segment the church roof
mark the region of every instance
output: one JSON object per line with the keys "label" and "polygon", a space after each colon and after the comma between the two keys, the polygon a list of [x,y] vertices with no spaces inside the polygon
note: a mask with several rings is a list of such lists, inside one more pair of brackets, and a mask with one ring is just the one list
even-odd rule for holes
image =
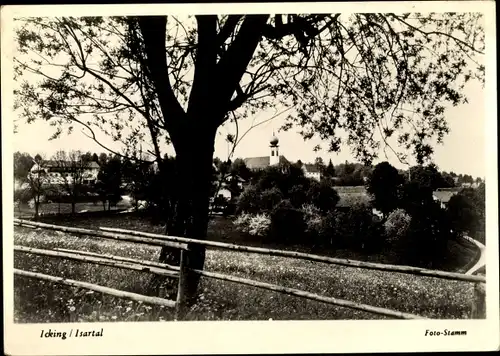
{"label": "church roof", "polygon": [[[253,157],[245,158],[244,161],[246,165],[249,169],[254,170],[264,169],[270,166],[270,156],[265,156],[261,157]],[[288,161],[284,156],[280,156],[279,158],[279,162],[280,164],[287,163]]]}

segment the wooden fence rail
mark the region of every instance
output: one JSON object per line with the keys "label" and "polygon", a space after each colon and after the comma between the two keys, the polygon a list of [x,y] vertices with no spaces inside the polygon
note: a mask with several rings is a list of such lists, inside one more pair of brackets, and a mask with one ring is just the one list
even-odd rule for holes
{"label": "wooden fence rail", "polygon": [[114,232],[136,236],[146,237],[186,243],[191,243],[231,250],[274,256],[288,257],[313,261],[359,268],[387,271],[409,274],[461,281],[478,283],[487,281],[484,276],[468,275],[460,273],[433,270],[410,266],[385,264],[338,258],[336,258],[299,252],[244,246],[232,244],[210,241],[199,240],[186,238],[169,236],[151,233],[114,228],[100,227],[102,231]]}
{"label": "wooden fence rail", "polygon": [[387,316],[399,319],[428,319],[424,317],[412,314],[369,305],[331,297],[324,296],[296,289],[258,281],[244,278],[221,274],[220,273],[198,270],[190,269],[190,271],[206,277],[233,282],[278,292],[284,294],[290,295],[334,305],[355,309],[375,314]]}
{"label": "wooden fence rail", "polygon": [[41,249],[23,246],[14,246],[14,251],[39,255],[49,256],[78,261],[86,263],[90,263],[118,268],[138,271],[143,272],[147,272],[168,277],[179,278],[179,272],[141,264],[140,261],[130,261],[124,262],[101,255],[97,254],[93,256],[86,255],[78,251],[67,252],[50,250]]}
{"label": "wooden fence rail", "polygon": [[147,238],[134,236],[132,235],[120,234],[95,230],[62,226],[18,219],[14,219],[14,225],[20,226],[35,227],[81,235],[85,235],[98,237],[117,240],[126,242],[139,243],[150,245],[171,247],[183,250],[188,250],[188,244],[169,241],[163,239]]}
{"label": "wooden fence rail", "polygon": [[[14,250],[20,252],[70,259],[79,261],[106,265],[119,268],[129,269],[153,273],[183,279],[178,283],[182,288],[178,291],[175,307],[179,316],[184,315],[185,311],[184,288],[186,270],[181,273],[162,269],[164,264],[157,263],[150,261],[135,260],[128,258],[122,258],[119,256],[108,256],[86,251],[82,251],[62,249],[58,249],[54,251],[21,246],[15,246]],[[189,269],[189,271],[205,277],[233,282],[295,296],[325,303],[359,310],[400,319],[426,319],[416,315],[368,305],[364,304],[320,295],[296,289],[234,276],[213,272]],[[145,302],[150,299],[141,299],[142,295],[135,294],[136,301],[141,300]],[[101,287],[97,285],[83,282],[89,285],[95,286],[101,290],[107,291],[106,287]],[[119,263],[120,260],[127,260],[128,264]],[[110,295],[120,296],[116,294],[124,291],[113,290],[118,292]],[[34,272],[33,278],[41,274]],[[185,257],[181,255],[181,260]],[[180,265],[184,265],[183,260]],[[178,271],[181,269],[176,267]]]}
{"label": "wooden fence rail", "polygon": [[180,270],[179,266],[174,266],[163,263],[156,262],[147,260],[139,260],[120,256],[105,254],[100,254],[92,252],[87,251],[67,249],[61,248],[54,248],[54,250],[59,251],[73,253],[77,253],[84,256],[91,256],[107,258],[107,259],[126,262],[129,262],[142,265],[143,266],[155,267],[160,268],[176,271]]}
{"label": "wooden fence rail", "polygon": [[[79,234],[115,239],[122,241],[151,244],[151,245],[176,247],[181,250],[181,262],[179,267],[151,261],[146,261],[111,255],[101,255],[93,252],[62,249],[56,249],[52,251],[19,246],[14,247],[16,251],[39,254],[72,259],[86,262],[110,265],[115,267],[132,269],[151,272],[158,272],[166,276],[174,276],[178,278],[178,292],[176,301],[168,301],[168,304],[176,309],[176,320],[184,315],[184,291],[186,280],[186,273],[195,273],[206,277],[238,283],[308,299],[399,319],[427,319],[416,315],[320,295],[296,289],[234,276],[208,271],[189,269],[185,267],[185,254],[188,249],[188,244],[193,243],[226,249],[276,256],[280,256],[354,267],[396,272],[476,283],[485,281],[485,277],[448,272],[431,270],[407,266],[389,265],[329,257],[296,252],[243,246],[210,241],[206,241],[141,232],[122,229],[100,228],[102,231],[75,228],[15,219],[15,225],[42,228]],[[129,294],[136,298],[150,298],[151,303],[158,299],[165,300],[161,298],[143,296],[136,294],[112,289],[83,282],[45,275],[33,272],[15,270],[17,274],[28,276],[81,287],[94,286],[104,293],[131,299]],[[66,283],[62,281],[71,281]]]}
{"label": "wooden fence rail", "polygon": [[131,300],[141,302],[174,308],[176,307],[176,302],[167,299],[155,297],[146,296],[134,293],[119,290],[90,283],[53,276],[40,273],[22,270],[18,269],[14,269],[14,274],[17,275],[32,278],[44,280],[56,283],[95,291],[101,293]]}

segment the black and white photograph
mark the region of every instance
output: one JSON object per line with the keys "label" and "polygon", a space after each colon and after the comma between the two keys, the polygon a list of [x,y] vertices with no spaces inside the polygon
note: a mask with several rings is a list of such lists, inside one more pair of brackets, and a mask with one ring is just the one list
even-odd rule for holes
{"label": "black and white photograph", "polygon": [[458,2],[413,2],[121,5],[6,6],[2,8],[2,122],[5,351],[12,355],[184,353],[257,353],[499,350],[497,142],[494,2],[486,1]]}

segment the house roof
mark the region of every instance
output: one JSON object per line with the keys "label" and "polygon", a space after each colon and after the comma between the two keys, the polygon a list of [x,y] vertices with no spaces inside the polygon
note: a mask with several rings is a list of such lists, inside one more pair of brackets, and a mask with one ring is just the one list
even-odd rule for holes
{"label": "house roof", "polygon": [[317,165],[313,164],[304,164],[303,167],[307,172],[312,173],[320,173],[320,171]]}
{"label": "house roof", "polygon": [[453,196],[458,193],[457,192],[448,190],[446,191],[442,190],[438,190],[438,191],[433,192],[433,196],[438,200],[443,203],[448,203],[452,196]]}
{"label": "house roof", "polygon": [[[270,156],[265,156],[261,157],[251,157],[243,159],[247,167],[252,170],[264,169],[270,166]],[[279,159],[279,164],[286,163],[289,161],[283,156],[280,156]]]}
{"label": "house roof", "polygon": [[[43,161],[42,166],[43,167],[71,167],[74,163],[70,161],[64,161],[46,160],[48,161]],[[98,163],[94,161],[91,161],[86,163],[86,168],[100,168],[99,164]]]}

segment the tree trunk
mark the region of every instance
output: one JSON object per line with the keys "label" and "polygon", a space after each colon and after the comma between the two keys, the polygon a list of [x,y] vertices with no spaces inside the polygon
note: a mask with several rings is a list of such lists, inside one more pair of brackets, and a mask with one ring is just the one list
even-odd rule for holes
{"label": "tree trunk", "polygon": [[35,197],[34,201],[35,209],[35,214],[34,219],[37,220],[38,220],[39,216],[39,207],[40,203],[38,198],[38,201]]}
{"label": "tree trunk", "polygon": [[76,210],[75,208],[76,204],[73,200],[71,203],[72,209],[71,214],[74,215]]}
{"label": "tree trunk", "polygon": [[111,203],[108,199],[108,211],[112,210],[110,209],[111,207]]}
{"label": "tree trunk", "polygon": [[[168,235],[185,237],[203,240],[207,235],[212,165],[215,137],[215,130],[200,130],[199,135],[194,135],[196,140],[190,138],[193,134],[189,133],[181,142],[186,142],[180,147],[176,147],[176,185],[170,190],[172,205],[165,213],[166,217],[166,231]],[[205,258],[205,247],[197,244],[190,244],[186,263],[188,268],[203,269]],[[186,303],[192,303],[196,297],[200,276],[195,274],[188,274],[186,290]],[[178,265],[180,261],[180,250],[173,251],[168,248],[162,248],[160,262]],[[170,171],[163,174],[171,174]]]}
{"label": "tree trunk", "polygon": [[102,202],[103,206],[103,210],[106,211],[106,200],[103,200]]}

